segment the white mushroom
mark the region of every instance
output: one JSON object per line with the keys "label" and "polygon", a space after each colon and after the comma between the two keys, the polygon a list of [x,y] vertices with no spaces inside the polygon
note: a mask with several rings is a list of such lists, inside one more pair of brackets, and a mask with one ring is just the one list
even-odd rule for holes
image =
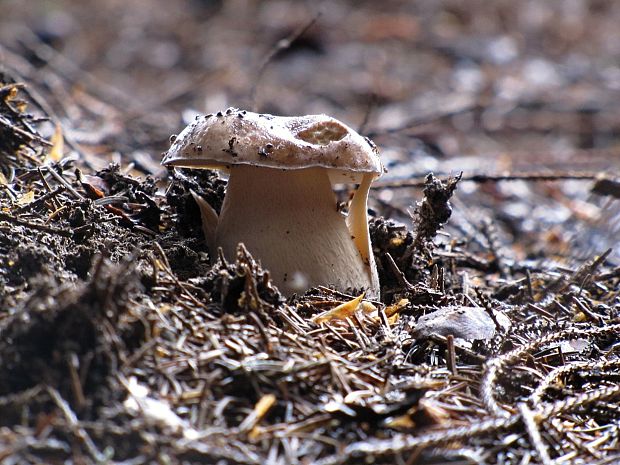
{"label": "white mushroom", "polygon": [[[287,295],[317,285],[332,285],[341,292],[349,288],[364,289],[368,298],[379,298],[379,284],[369,236],[367,218],[367,198],[371,183],[383,170],[375,145],[339,121],[325,115],[282,117],[230,109],[223,113],[200,117],[183,130],[164,157],[162,164],[183,167],[227,170],[230,175],[225,198],[219,217],[205,201],[195,195],[201,208],[205,237],[211,249],[222,247],[225,257],[234,258],[237,244],[243,242],[250,252],[270,271],[275,284]],[[333,183],[359,183],[346,219],[337,209]]]}

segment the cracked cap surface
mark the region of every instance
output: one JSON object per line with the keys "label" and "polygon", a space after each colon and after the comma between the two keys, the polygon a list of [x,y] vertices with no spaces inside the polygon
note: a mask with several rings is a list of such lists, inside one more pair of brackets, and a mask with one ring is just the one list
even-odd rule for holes
{"label": "cracked cap surface", "polygon": [[338,120],[326,115],[312,115],[293,117],[274,116],[230,108],[223,112],[198,117],[173,140],[171,147],[164,155],[162,164],[189,168],[228,168],[233,165],[240,164],[289,170],[316,167],[322,167],[330,170],[330,176],[334,182],[359,182],[363,174],[370,173],[379,177],[384,170],[375,144]]}

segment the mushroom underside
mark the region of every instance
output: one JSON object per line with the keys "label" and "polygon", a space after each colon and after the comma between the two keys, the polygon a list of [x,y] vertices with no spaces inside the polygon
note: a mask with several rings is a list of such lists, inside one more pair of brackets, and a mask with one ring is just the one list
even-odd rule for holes
{"label": "mushroom underside", "polygon": [[[367,298],[379,298],[378,278],[369,246],[368,229],[365,215],[367,188],[363,200],[353,201],[352,205],[362,204],[363,214],[356,212],[354,226],[349,230],[344,216],[337,211],[335,196],[326,169],[316,168],[286,170],[238,165],[232,167],[226,195],[215,233],[215,245],[222,248],[226,258],[233,258],[238,243],[243,242],[250,252],[270,271],[274,283],[287,295],[318,285],[332,285],[340,291],[353,288],[366,290]],[[366,250],[358,250],[358,246],[366,247]],[[352,237],[353,230],[359,238]]]}

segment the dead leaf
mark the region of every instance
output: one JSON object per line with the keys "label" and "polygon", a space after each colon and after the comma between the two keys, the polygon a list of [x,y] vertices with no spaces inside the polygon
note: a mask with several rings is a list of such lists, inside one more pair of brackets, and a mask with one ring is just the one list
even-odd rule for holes
{"label": "dead leaf", "polygon": [[259,420],[263,418],[268,412],[276,402],[276,398],[274,394],[268,394],[260,398],[255,406],[254,410]]}
{"label": "dead leaf", "polygon": [[409,304],[409,300],[405,298],[402,298],[395,304],[389,306],[385,309],[385,313],[388,318],[398,313],[403,309]]}
{"label": "dead leaf", "polygon": [[239,431],[250,431],[249,436],[251,438],[255,438],[261,433],[257,426],[260,421],[269,411],[275,404],[277,400],[275,394],[267,394],[259,399],[251,413],[247,416],[239,426]]}
{"label": "dead leaf", "polygon": [[56,123],[55,131],[51,138],[52,146],[49,153],[49,158],[53,161],[59,161],[63,158],[64,150],[64,139],[60,123]]}
{"label": "dead leaf", "polygon": [[385,421],[385,426],[393,429],[402,430],[409,430],[415,428],[416,424],[408,414],[404,414],[406,415],[402,415],[390,418]]}
{"label": "dead leaf", "polygon": [[34,199],[34,191],[31,190],[21,196],[17,201],[17,205],[25,205],[31,203]]}
{"label": "dead leaf", "polygon": [[319,324],[335,319],[343,320],[351,316],[357,310],[361,303],[365,293],[362,293],[361,295],[349,301],[345,302],[330,310],[322,313],[313,317],[312,321]]}

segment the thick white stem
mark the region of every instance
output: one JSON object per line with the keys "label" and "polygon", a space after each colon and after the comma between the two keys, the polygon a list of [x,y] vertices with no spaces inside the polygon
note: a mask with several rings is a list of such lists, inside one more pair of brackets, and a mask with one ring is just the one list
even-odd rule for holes
{"label": "thick white stem", "polygon": [[337,211],[335,198],[326,170],[319,168],[296,170],[282,170],[237,165],[232,167],[226,195],[216,231],[216,245],[222,247],[226,258],[234,258],[237,244],[242,241],[253,256],[261,261],[263,266],[270,270],[275,284],[286,294],[303,291],[307,288],[319,285],[334,285],[337,289],[358,288],[367,289],[367,297],[378,297],[379,290],[369,266],[362,257],[351,236],[344,217]]}

